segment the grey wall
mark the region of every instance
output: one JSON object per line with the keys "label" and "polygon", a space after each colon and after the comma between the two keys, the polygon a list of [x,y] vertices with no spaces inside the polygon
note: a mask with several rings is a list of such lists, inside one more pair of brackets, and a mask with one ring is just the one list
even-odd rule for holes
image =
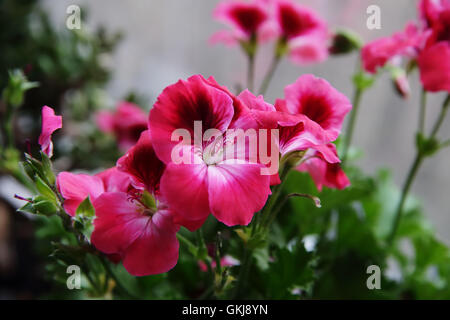
{"label": "grey wall", "polygon": [[[108,88],[110,95],[117,99],[132,88],[147,95],[152,102],[163,88],[181,78],[200,73],[206,76],[213,75],[219,83],[232,87],[245,78],[245,59],[238,49],[229,49],[220,45],[212,47],[207,44],[208,36],[223,27],[212,19],[211,13],[218,1],[214,0],[99,0],[93,1],[45,0],[44,4],[51,14],[58,28],[65,28],[66,9],[69,4],[76,4],[89,9],[89,19],[83,27],[87,28],[101,24],[112,30],[124,31],[125,37],[113,58],[114,77]],[[365,157],[359,161],[366,171],[372,173],[381,167],[393,168],[396,182],[402,183],[414,154],[413,136],[417,125],[419,98],[418,82],[416,78],[411,84],[414,92],[408,102],[398,98],[391,88],[391,83],[386,75],[364,96],[356,132],[355,143],[364,149]],[[406,22],[416,18],[416,1],[412,0],[304,0],[299,2],[314,8],[334,27],[349,27],[360,33],[366,41],[390,34],[403,28]],[[450,172],[449,167],[450,147],[431,159],[427,160],[417,178],[412,191],[423,200],[427,212],[441,237],[450,244],[450,196]],[[303,73],[312,73],[325,78],[349,97],[352,93],[350,78],[356,63],[356,55],[339,58],[333,58],[322,64],[309,67],[297,67],[285,61],[280,65],[266,98],[273,102],[275,98],[282,96],[282,89]],[[381,9],[382,29],[371,31],[366,28],[366,8],[372,4],[379,5]],[[261,77],[270,58],[270,47],[265,47],[258,58],[259,70],[257,80]],[[444,95],[437,95],[429,100],[429,120],[436,116]],[[441,134],[450,139],[450,123],[447,119]]]}

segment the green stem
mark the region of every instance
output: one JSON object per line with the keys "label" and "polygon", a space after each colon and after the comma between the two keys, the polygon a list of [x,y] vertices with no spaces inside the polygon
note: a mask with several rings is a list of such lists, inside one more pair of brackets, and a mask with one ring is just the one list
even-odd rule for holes
{"label": "green stem", "polygon": [[247,81],[247,86],[249,91],[253,92],[254,84],[254,79],[255,61],[255,57],[253,53],[249,53],[248,56],[248,62]]}
{"label": "green stem", "polygon": [[423,157],[420,152],[418,152],[412,165],[408,173],[407,178],[402,189],[401,198],[396,210],[395,218],[391,232],[388,238],[388,244],[391,245],[395,238],[399,225],[402,215],[404,204],[410,189],[419,169],[421,164],[423,160]]}
{"label": "green stem", "polygon": [[[403,212],[404,205],[410,189],[416,176],[419,169],[426,155],[424,155],[422,151],[418,149],[416,155],[415,159],[408,173],[407,178],[402,189],[401,198],[396,211],[395,218],[391,232],[387,240],[389,246],[393,244],[401,219]],[[449,94],[443,104],[441,111],[433,127],[431,134],[429,138],[431,140],[435,138],[441,127],[447,113],[450,102],[450,96]]]}
{"label": "green stem", "polygon": [[364,90],[360,88],[357,88],[354,94],[352,105],[353,105],[350,115],[349,123],[348,123],[345,135],[342,163],[344,164],[347,159],[348,154],[352,141],[357,115],[362,95],[362,94]]}
{"label": "green stem", "polygon": [[262,218],[261,227],[267,230],[269,227],[272,221],[274,221],[276,215],[279,210],[273,210],[274,207],[281,195],[282,185],[287,175],[292,167],[289,163],[285,163],[282,168],[280,173],[280,177],[281,183],[278,185],[274,186],[272,190],[272,194],[269,199],[261,214]]}
{"label": "green stem", "polygon": [[419,123],[419,133],[424,133],[425,129],[426,111],[427,93],[425,89],[422,89],[421,98],[420,110]]}
{"label": "green stem", "polygon": [[440,115],[439,115],[435,124],[433,127],[431,135],[432,138],[434,138],[437,134],[439,130],[442,125],[448,110],[450,102],[450,94],[449,94],[444,102],[443,106],[441,109]]}
{"label": "green stem", "polygon": [[277,54],[276,53],[271,64],[262,82],[261,86],[258,93],[263,95],[266,93],[269,86],[271,80],[278,66],[281,59],[281,55]]}

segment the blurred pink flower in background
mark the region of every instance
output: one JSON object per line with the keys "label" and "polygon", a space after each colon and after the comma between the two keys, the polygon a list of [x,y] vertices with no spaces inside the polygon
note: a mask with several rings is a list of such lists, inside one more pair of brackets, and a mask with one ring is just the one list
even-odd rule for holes
{"label": "blurred pink flower in background", "polygon": [[[361,57],[364,69],[368,72],[375,73],[379,67],[383,67],[389,63],[399,67],[402,58],[406,58],[410,60],[416,60],[420,71],[420,79],[425,90],[433,92],[442,91],[450,92],[450,0],[423,0],[419,2],[418,8],[420,23],[409,22],[404,31],[396,33],[389,37],[380,38],[365,45],[362,50]],[[398,89],[405,89],[405,79],[400,79],[394,79]],[[397,82],[398,80],[402,80],[403,83]]]}
{"label": "blurred pink flower in background", "polygon": [[41,146],[42,152],[46,154],[50,159],[53,154],[53,143],[51,139],[53,132],[58,129],[62,128],[62,116],[56,116],[54,110],[47,106],[42,107],[42,128],[40,136],[38,141]]}
{"label": "blurred pink flower in background", "polygon": [[418,64],[421,72],[420,73],[421,81],[425,89],[432,92],[443,91],[450,92],[450,42],[440,42],[429,47],[422,51],[418,59]]}
{"label": "blurred pink flower in background", "polygon": [[429,33],[425,47],[421,52],[418,58],[418,64],[421,75],[421,81],[425,89],[432,92],[443,91],[450,92],[450,0],[440,0],[435,1],[427,0],[422,0],[419,4],[419,13]]}
{"label": "blurred pink flower in background", "polygon": [[253,38],[260,43],[270,39],[271,31],[272,27],[269,18],[269,12],[265,0],[253,0],[249,1],[235,0],[226,0],[219,3],[212,14],[218,21],[222,22],[231,27],[231,30],[222,30],[215,33],[210,39],[210,43],[214,44],[220,42],[221,42],[227,45],[234,45],[240,42],[249,42]]}
{"label": "blurred pink flower in background", "polygon": [[389,37],[380,38],[365,45],[362,49],[361,56],[363,67],[367,72],[375,73],[379,67],[384,67],[387,63],[395,61],[396,57],[406,56],[410,58],[415,58],[424,39],[423,34],[415,25],[414,23],[408,23],[404,31],[398,32]]}
{"label": "blurred pink flower in background", "polygon": [[301,65],[324,61],[328,56],[328,42],[331,36],[326,22],[320,18],[316,12],[291,0],[273,0],[275,20],[277,23],[277,34],[281,42],[285,42],[287,46],[288,54],[292,62]]}
{"label": "blurred pink flower in background", "polygon": [[114,112],[108,111],[101,111],[97,113],[96,118],[97,124],[103,132],[114,134],[118,142],[120,148],[125,151],[127,150],[137,142],[142,132],[147,129],[147,122],[148,124],[147,114],[138,106],[132,103],[123,101],[119,103],[116,110]]}

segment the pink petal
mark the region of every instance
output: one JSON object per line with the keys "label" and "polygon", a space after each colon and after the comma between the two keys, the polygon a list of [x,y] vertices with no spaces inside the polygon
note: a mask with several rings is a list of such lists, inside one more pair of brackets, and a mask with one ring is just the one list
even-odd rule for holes
{"label": "pink petal", "polygon": [[425,89],[432,92],[445,91],[450,92],[450,42],[440,42],[434,45],[433,45],[426,49],[419,55],[418,62],[421,81]]}
{"label": "pink petal", "polygon": [[51,138],[53,132],[58,129],[62,128],[62,116],[56,116],[53,109],[45,105],[42,109],[42,130],[38,141],[41,146],[41,150],[49,157],[51,158],[53,154],[53,144]]}
{"label": "pink petal", "polygon": [[177,229],[172,221],[171,212],[160,209],[149,221],[139,237],[127,248],[124,255],[123,264],[126,270],[131,274],[137,276],[143,276],[164,273],[172,269],[177,263],[179,251],[179,244],[176,235]]}
{"label": "pink petal", "polygon": [[116,166],[111,168],[97,174],[97,176],[103,181],[105,192],[127,192],[131,185],[131,177],[127,174],[118,170]]}
{"label": "pink petal", "polygon": [[208,198],[207,173],[207,167],[201,160],[198,164],[181,164],[169,163],[161,179],[161,192],[163,197],[166,201],[170,208],[174,210],[174,218],[176,222],[184,226],[192,231],[200,227],[202,223],[208,216],[210,212]]}
{"label": "pink petal", "polygon": [[216,19],[230,25],[240,32],[249,36],[249,35],[256,34],[260,28],[268,18],[268,14],[265,6],[259,1],[246,2],[238,1],[224,1],[218,4],[213,14]]}
{"label": "pink petal", "polygon": [[89,195],[90,197],[91,203],[105,191],[103,181],[98,177],[85,174],[74,174],[67,172],[61,172],[57,177],[57,186],[59,191],[64,199],[64,208],[71,216],[75,216],[76,210],[82,201],[84,201]]}
{"label": "pink petal", "polygon": [[261,210],[265,203],[270,192],[270,177],[266,175],[261,175],[261,171],[262,165],[242,162],[237,163],[232,160],[227,160],[215,166],[208,166],[208,186],[209,202],[212,213],[217,219],[228,226],[241,225],[248,225],[252,219],[255,212]]}
{"label": "pink petal", "polygon": [[330,85],[326,80],[308,74],[302,76],[294,83],[285,87],[285,107],[291,114],[304,114],[310,119],[319,124],[326,132],[329,137],[330,141],[334,141],[339,136],[343,122],[345,117],[352,107],[350,102],[347,97]]}
{"label": "pink petal", "polygon": [[[297,123],[295,125],[289,124],[280,126],[280,154],[285,155],[293,151],[303,151],[311,148],[314,149],[321,149],[323,145],[325,145],[330,142],[330,140],[326,132],[316,123],[303,115],[293,115],[292,117],[297,119]],[[339,159],[325,149],[324,151],[324,155],[329,162],[339,162]]]}
{"label": "pink petal", "polygon": [[311,35],[309,36],[303,36],[296,38],[292,39],[289,43],[289,57],[292,62],[298,65],[302,66],[325,61],[329,55],[328,43],[327,39],[322,36],[318,35]]}
{"label": "pink petal", "polygon": [[218,43],[222,43],[229,47],[235,46],[235,45],[239,44],[239,40],[242,39],[242,35],[238,33],[227,30],[219,30],[210,37],[209,42],[210,44],[214,45]]}
{"label": "pink petal", "polygon": [[315,12],[310,9],[295,3],[294,1],[287,1],[281,0],[277,1],[276,16],[279,25],[283,35],[285,38],[290,39],[300,36],[304,36],[312,33],[321,32],[327,29],[327,25]]}
{"label": "pink petal", "polygon": [[177,129],[187,129],[191,136],[191,140],[187,143],[193,144],[194,140],[194,121],[201,121],[202,127],[202,133],[208,129],[213,128],[223,132],[228,126],[233,116],[233,101],[231,97],[222,90],[212,86],[210,82],[206,80],[200,75],[196,75],[191,77],[186,81],[181,80],[174,84],[166,88],[158,98],[150,113],[150,120],[149,125],[152,143],[156,153],[161,160],[167,164],[171,161],[171,150],[180,142],[171,140],[172,133]]}
{"label": "pink petal", "polygon": [[159,160],[156,155],[151,142],[149,130],[142,133],[140,138],[135,146],[130,149],[127,153],[117,161],[117,167],[121,170],[131,175],[133,179],[135,188],[146,188],[149,192],[154,193],[159,191],[159,183],[165,167],[164,163]]}
{"label": "pink petal", "polygon": [[94,221],[94,230],[91,237],[91,240],[95,247],[104,253],[111,254],[117,253],[122,254],[137,238],[141,236],[151,219],[139,212],[137,205],[129,199],[127,193],[115,192],[102,193],[103,194],[93,202],[96,213],[96,217]]}

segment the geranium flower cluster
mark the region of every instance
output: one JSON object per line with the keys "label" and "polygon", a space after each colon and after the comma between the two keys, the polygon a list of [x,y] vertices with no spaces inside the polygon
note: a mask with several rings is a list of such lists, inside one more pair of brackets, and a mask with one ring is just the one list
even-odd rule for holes
{"label": "geranium flower cluster", "polygon": [[329,30],[326,22],[314,11],[291,0],[253,0],[244,2],[239,0],[225,0],[216,7],[214,15],[217,20],[228,25],[230,29],[218,31],[211,37],[210,42],[214,44],[220,42],[230,46],[241,44],[245,49],[272,40],[276,40],[278,55],[288,54],[291,61],[297,64],[302,65],[324,61],[329,56],[329,43],[332,34]]}
{"label": "geranium flower cluster", "polygon": [[[121,261],[130,274],[138,276],[167,272],[177,264],[179,245],[176,234],[181,226],[193,231],[201,227],[210,214],[227,226],[248,225],[256,213],[263,208],[271,191],[270,186],[281,183],[277,172],[279,160],[297,152],[303,160],[297,163],[299,170],[310,172],[319,189],[323,186],[343,188],[350,184],[339,164],[340,160],[332,143],[339,135],[344,118],[351,108],[349,100],[324,80],[310,75],[302,76],[293,84],[286,87],[284,99],[277,100],[274,106],[246,90],[236,96],[212,79],[196,75],[167,87],[160,95],[150,112],[147,130],[142,132],[138,141],[117,162],[116,166],[94,175],[61,172],[57,177],[57,187],[64,200],[64,208],[69,215],[74,217],[80,204],[88,197],[95,208],[94,229],[90,240],[96,248],[109,256]],[[43,130],[40,142],[45,153],[50,149],[52,132],[61,126],[61,117],[55,116],[51,108],[43,107]],[[235,131],[242,132],[258,132],[254,140],[246,137],[241,145]],[[173,134],[181,131],[189,134],[181,140]],[[126,118],[134,123],[135,117],[123,117],[121,125],[126,126]],[[252,156],[250,149],[256,141],[256,156]],[[270,150],[270,154],[262,157],[261,149]],[[275,172],[266,169],[276,164]],[[180,157],[189,161],[175,161]]]}
{"label": "geranium flower cluster", "polygon": [[[420,0],[418,7],[420,22],[409,22],[404,31],[398,32],[389,37],[381,38],[367,44],[362,50],[361,55],[364,69],[368,72],[375,73],[380,67],[384,67],[387,64],[397,66],[401,65],[402,60],[414,61],[417,63],[420,73],[420,79],[425,90],[432,92],[445,91],[450,92],[450,0]],[[405,77],[399,79],[399,88],[406,88]]]}

